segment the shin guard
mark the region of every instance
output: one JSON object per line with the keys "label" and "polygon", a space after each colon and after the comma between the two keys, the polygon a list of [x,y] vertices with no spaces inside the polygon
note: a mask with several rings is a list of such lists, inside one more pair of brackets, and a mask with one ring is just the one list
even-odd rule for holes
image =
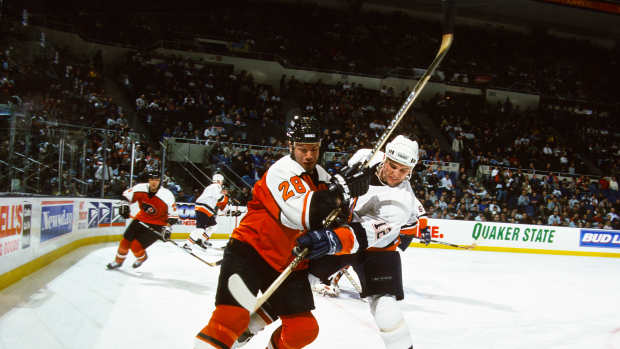
{"label": "shin guard", "polygon": [[138,260],[143,259],[145,258],[146,252],[143,247],[141,243],[136,239],[131,242],[131,249],[134,255]]}
{"label": "shin guard", "polygon": [[248,311],[242,307],[227,305],[217,305],[207,326],[202,329],[196,336],[197,340],[208,343],[216,348],[225,349],[231,348],[236,339],[243,333],[248,326],[250,317]]}
{"label": "shin guard", "polygon": [[371,312],[380,331],[380,334],[385,344],[385,349],[407,349],[412,348],[412,341],[409,329],[395,298],[395,297],[388,295],[384,296],[371,296],[370,303]]}
{"label": "shin guard", "polygon": [[314,341],[318,335],[319,329],[317,321],[310,312],[298,314],[281,316],[282,324],[273,334],[271,339],[269,348],[286,349],[295,349],[302,348]]}
{"label": "shin guard", "polygon": [[129,250],[130,248],[131,242],[124,238],[120,241],[117,251],[117,254],[115,258],[115,262],[119,264],[122,264],[126,258]]}

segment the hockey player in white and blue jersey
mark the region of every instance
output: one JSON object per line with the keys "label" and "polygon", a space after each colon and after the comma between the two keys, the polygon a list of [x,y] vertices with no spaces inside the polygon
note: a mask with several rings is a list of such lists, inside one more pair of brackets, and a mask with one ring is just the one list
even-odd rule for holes
{"label": "hockey player in white and blue jersey", "polygon": [[[336,295],[335,285],[329,285],[329,277],[345,266],[352,266],[358,275],[362,289],[361,296],[369,299],[370,310],[380,331],[381,336],[387,349],[408,349],[413,347],[411,335],[397,303],[404,298],[400,255],[397,249],[406,250],[414,236],[418,236],[423,243],[428,244],[431,238],[425,216],[425,210],[414,194],[409,181],[412,172],[418,160],[418,144],[402,135],[396,137],[386,145],[385,153],[378,152],[369,162],[373,174],[368,192],[352,202],[350,208],[350,225],[354,230],[360,247],[357,253],[337,256],[329,255],[310,261],[310,278],[315,280],[313,288],[318,291],[333,290],[324,293]],[[249,327],[236,344],[240,345],[244,338],[250,337],[274,319],[270,315],[268,302],[252,316]],[[352,167],[357,163],[365,161],[373,151],[369,149],[361,149],[352,156],[347,165]]]}
{"label": "hockey player in white and blue jersey", "polygon": [[214,174],[212,183],[204,189],[202,193],[196,200],[195,205],[196,227],[189,235],[188,240],[183,247],[190,250],[192,246],[197,245],[204,249],[212,245],[209,240],[215,230],[217,214],[218,210],[223,210],[228,203],[227,191],[223,189],[224,177],[220,174]]}

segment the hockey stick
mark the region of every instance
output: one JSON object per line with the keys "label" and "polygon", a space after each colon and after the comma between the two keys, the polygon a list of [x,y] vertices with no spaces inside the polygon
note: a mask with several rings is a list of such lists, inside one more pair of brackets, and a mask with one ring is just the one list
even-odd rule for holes
{"label": "hockey stick", "polygon": [[477,246],[476,245],[475,243],[470,245],[459,245],[441,241],[437,240],[431,240],[432,243],[441,244],[439,245],[444,245],[456,248],[464,249],[469,250],[473,249]]}
{"label": "hockey stick", "polygon": [[343,273],[356,290],[357,292],[361,294],[362,293],[362,289],[361,287],[355,280],[349,272],[348,269],[350,267],[346,266],[342,271]]}
{"label": "hockey stick", "polygon": [[[442,0],[442,7],[443,15],[442,19],[443,33],[441,45],[434,59],[423,75],[417,83],[408,97],[386,129],[375,146],[370,156],[363,164],[361,168],[366,169],[374,156],[383,146],[396,127],[404,117],[407,112],[419,95],[436,69],[447,53],[452,44],[453,40],[454,0]],[[241,278],[238,274],[233,274],[228,281],[228,286],[229,290],[233,296],[243,307],[252,312],[259,308],[278,288],[302,259],[308,254],[309,250],[306,248],[300,253],[299,253],[272,284],[268,287],[262,295],[256,296],[249,290]],[[324,222],[324,226],[329,226],[337,217],[340,213],[340,207],[332,211],[327,217]]]}
{"label": "hockey stick", "polygon": [[[375,145],[369,157],[365,160],[360,169],[364,169],[368,167],[370,162],[375,155],[383,146],[416,100],[438,66],[446,55],[452,45],[453,39],[454,0],[442,0],[442,9],[443,15],[442,20],[443,34],[441,44],[433,61],[416,84],[404,103],[401,107]],[[325,226],[329,226],[336,218],[341,213],[339,208],[333,210],[325,220]]]}
{"label": "hockey stick", "polygon": [[164,239],[162,234],[150,226],[145,223],[138,220],[135,221],[137,221],[142,225],[148,229],[153,233],[159,236],[162,241],[169,242],[173,244],[185,252],[204,263],[212,267],[218,266],[222,263],[221,259],[215,262],[210,262],[203,259],[192,252],[184,248],[178,244],[173,240],[168,239]]}
{"label": "hockey stick", "polygon": [[[477,246],[475,243],[470,245],[459,245],[446,242],[432,239],[431,238],[430,242],[442,245],[469,250],[473,249]],[[421,238],[416,236],[413,237],[419,240],[421,240]]]}
{"label": "hockey stick", "polygon": [[306,247],[298,256],[296,256],[293,260],[278,277],[272,283],[262,295],[259,289],[259,295],[254,295],[249,289],[241,277],[236,273],[230,276],[228,280],[228,286],[229,290],[237,302],[243,307],[252,313],[259,309],[262,305],[279,287],[294,269],[303,259],[309,251]]}

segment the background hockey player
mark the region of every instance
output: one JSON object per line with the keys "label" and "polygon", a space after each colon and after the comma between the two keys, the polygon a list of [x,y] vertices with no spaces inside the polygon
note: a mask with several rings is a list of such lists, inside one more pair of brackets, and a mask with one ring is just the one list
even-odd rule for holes
{"label": "background hockey player", "polygon": [[195,208],[196,228],[190,234],[188,238],[189,242],[184,245],[185,248],[190,248],[191,244],[195,244],[203,248],[211,247],[211,243],[208,241],[215,230],[217,213],[219,209],[223,210],[228,203],[227,191],[223,189],[224,177],[220,174],[213,175],[213,182],[205,188],[200,196],[195,200]]}
{"label": "background hockey player", "polygon": [[[247,205],[248,211],[233,233],[224,253],[215,300],[216,307],[208,324],[196,335],[196,348],[230,348],[249,325],[250,313],[234,299],[227,287],[229,277],[235,273],[239,274],[254,294],[266,289],[295,257],[292,252],[298,237],[309,231],[313,233],[309,245],[310,255],[321,254],[350,253],[355,248],[354,239],[349,238],[351,231],[346,227],[330,230],[322,229],[322,222],[330,212],[348,199],[347,195],[354,197],[364,193],[368,188],[369,175],[363,172],[348,176],[336,175],[335,180],[318,164],[321,130],[315,117],[295,116],[288,125],[287,131],[290,153],[274,163],[254,186],[252,199]],[[308,261],[303,261],[289,276],[269,300],[272,313],[282,318],[282,325],[273,332],[268,348],[301,348],[312,342],[318,334],[318,325],[311,312],[314,304],[307,271]],[[347,237],[338,238],[339,233]]]}
{"label": "background hockey player", "polygon": [[[409,181],[412,171],[418,160],[418,143],[403,136],[398,136],[386,145],[386,154],[379,152],[369,163],[373,173],[368,192],[354,200],[351,205],[352,219],[350,225],[355,231],[361,250],[354,254],[333,256],[327,255],[323,257],[312,259],[310,263],[310,278],[328,283],[327,278],[350,264],[358,274],[362,288],[362,297],[368,297],[371,311],[387,349],[405,349],[412,348],[412,342],[408,327],[396,302],[404,298],[400,256],[397,247],[405,251],[414,236],[420,233],[420,239],[427,244],[431,241],[430,232],[426,225],[425,210],[414,194]],[[254,334],[278,317],[272,315],[268,302],[252,316],[248,330],[242,336],[235,347],[239,347]],[[372,151],[368,149],[360,149],[349,161],[349,166],[367,159]],[[297,240],[301,246],[309,246],[307,236],[302,236]],[[315,283],[322,290],[333,286]],[[338,292],[332,289],[333,295]]]}
{"label": "background hockey player", "polygon": [[[141,183],[124,191],[122,197],[129,202],[119,207],[119,214],[125,218],[130,218],[130,208],[128,203],[138,203],[139,211],[126,229],[119,244],[115,260],[107,265],[107,269],[115,269],[121,267],[130,249],[136,258],[131,267],[139,268],[148,258],[146,249],[158,239],[165,241],[169,239],[171,232],[169,226],[175,223],[178,219],[174,195],[171,191],[160,186],[161,179],[158,171],[147,172],[148,183]],[[147,227],[140,223],[146,223]]]}

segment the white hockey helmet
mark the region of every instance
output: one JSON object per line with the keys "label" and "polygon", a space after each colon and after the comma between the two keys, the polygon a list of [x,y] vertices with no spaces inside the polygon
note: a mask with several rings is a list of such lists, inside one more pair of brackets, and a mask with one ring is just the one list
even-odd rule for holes
{"label": "white hockey helmet", "polygon": [[214,175],[213,176],[213,182],[219,182],[223,183],[224,181],[224,177],[220,174],[219,173]]}
{"label": "white hockey helmet", "polygon": [[402,135],[399,135],[386,145],[385,149],[385,153],[386,157],[403,165],[413,168],[417,164],[418,160],[419,147],[417,142],[413,141]]}

